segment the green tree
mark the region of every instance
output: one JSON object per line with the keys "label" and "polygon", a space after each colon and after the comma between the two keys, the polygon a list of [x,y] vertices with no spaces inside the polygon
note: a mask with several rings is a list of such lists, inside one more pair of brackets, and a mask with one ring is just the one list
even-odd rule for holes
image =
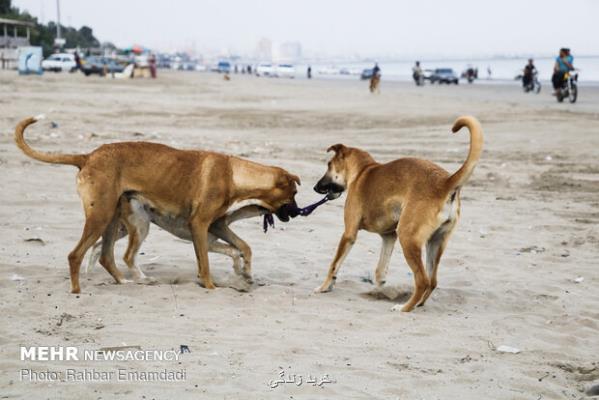
{"label": "green tree", "polygon": [[[51,21],[47,25],[39,24],[37,18],[33,17],[27,12],[20,11],[17,7],[13,7],[11,0],[0,0],[0,17],[31,22],[36,25],[31,31],[31,36],[30,41],[32,45],[41,46],[45,57],[54,51],[54,41],[56,37],[56,30],[57,24]],[[100,46],[100,42],[93,34],[93,29],[87,26],[83,26],[79,29],[72,27],[66,27],[61,24],[62,35],[66,41],[65,47],[70,48],[80,47],[81,48],[92,48]]]}
{"label": "green tree", "polygon": [[11,0],[0,0],[0,15],[9,14],[12,8]]}

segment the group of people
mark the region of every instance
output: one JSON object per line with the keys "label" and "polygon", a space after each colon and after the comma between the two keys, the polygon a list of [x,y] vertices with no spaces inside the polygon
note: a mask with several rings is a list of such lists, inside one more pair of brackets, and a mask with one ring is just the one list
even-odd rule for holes
{"label": "group of people", "polygon": [[[564,81],[566,74],[571,71],[575,70],[573,63],[573,57],[569,48],[561,48],[558,57],[556,57],[553,70],[552,83],[554,90],[554,94],[555,96],[560,89]],[[523,87],[526,87],[531,84],[537,72],[533,59],[529,59],[527,64],[524,68],[522,78]]]}
{"label": "group of people", "polygon": [[[569,72],[575,70],[573,63],[573,57],[569,48],[561,48],[558,56],[555,60],[552,78],[553,89],[556,96],[563,83],[566,75]],[[522,83],[524,87],[528,87],[532,83],[535,76],[538,72],[534,64],[534,60],[529,58],[528,62],[524,68],[522,78]],[[412,76],[416,83],[422,82],[423,72],[419,61],[416,61],[414,66],[412,69],[413,74]],[[467,71],[470,73],[471,69]]]}

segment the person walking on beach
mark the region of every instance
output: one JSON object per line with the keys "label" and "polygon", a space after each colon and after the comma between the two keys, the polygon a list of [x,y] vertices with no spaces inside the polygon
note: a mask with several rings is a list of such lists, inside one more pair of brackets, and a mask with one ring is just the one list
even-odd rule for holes
{"label": "person walking on beach", "polygon": [[156,57],[154,53],[150,54],[150,55],[148,60],[151,78],[155,79],[157,76],[157,62]]}
{"label": "person walking on beach", "polygon": [[563,82],[565,74],[570,71],[574,70],[573,62],[573,58],[570,53],[570,49],[566,48],[561,48],[559,52],[559,56],[556,58],[554,66],[554,72],[552,77],[552,81],[554,89],[553,95],[557,95],[558,92]]}
{"label": "person walking on beach", "polygon": [[76,50],[74,53],[74,57],[76,65],[76,70],[82,71],[82,65],[80,56],[78,52]]}
{"label": "person walking on beach", "polygon": [[312,78],[312,70],[311,66],[308,66],[307,71],[307,78],[310,79]]}
{"label": "person walking on beach", "polygon": [[413,72],[413,78],[417,86],[420,86],[424,84],[423,73],[421,66],[419,61],[416,61],[414,67],[412,68]]}
{"label": "person walking on beach", "polygon": [[376,93],[374,92],[380,93],[379,84],[380,84],[381,70],[377,63],[375,63],[375,65],[372,71],[372,76],[371,76],[369,89],[371,93]]}

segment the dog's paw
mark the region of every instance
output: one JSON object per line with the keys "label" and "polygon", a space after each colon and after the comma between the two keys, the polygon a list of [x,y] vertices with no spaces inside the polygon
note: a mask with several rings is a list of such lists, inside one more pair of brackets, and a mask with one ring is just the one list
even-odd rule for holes
{"label": "dog's paw", "polygon": [[206,289],[208,289],[212,290],[216,288],[216,286],[211,282],[206,283],[201,281],[200,280],[199,285]]}
{"label": "dog's paw", "polygon": [[414,306],[407,304],[405,304],[401,309],[402,312],[409,312],[413,311],[414,307]]}
{"label": "dog's paw", "polygon": [[314,293],[326,293],[332,291],[333,284],[324,284],[314,289]]}

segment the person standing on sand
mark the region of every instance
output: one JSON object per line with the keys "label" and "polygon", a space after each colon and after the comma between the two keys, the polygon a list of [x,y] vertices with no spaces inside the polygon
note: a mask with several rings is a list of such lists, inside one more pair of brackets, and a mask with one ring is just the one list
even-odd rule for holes
{"label": "person standing on sand", "polygon": [[414,67],[412,68],[413,74],[413,78],[417,86],[421,86],[424,82],[423,77],[423,72],[419,61],[416,61]]}
{"label": "person standing on sand", "polygon": [[78,52],[76,51],[75,50],[74,57],[76,65],[76,70],[82,71],[81,65],[82,67],[81,59]]}
{"label": "person standing on sand", "polygon": [[311,66],[308,66],[307,71],[307,78],[310,79],[311,79],[312,75],[312,70]]}
{"label": "person standing on sand", "polygon": [[151,78],[155,79],[157,76],[156,57],[153,53],[149,56],[148,63],[149,61],[149,66]]}

